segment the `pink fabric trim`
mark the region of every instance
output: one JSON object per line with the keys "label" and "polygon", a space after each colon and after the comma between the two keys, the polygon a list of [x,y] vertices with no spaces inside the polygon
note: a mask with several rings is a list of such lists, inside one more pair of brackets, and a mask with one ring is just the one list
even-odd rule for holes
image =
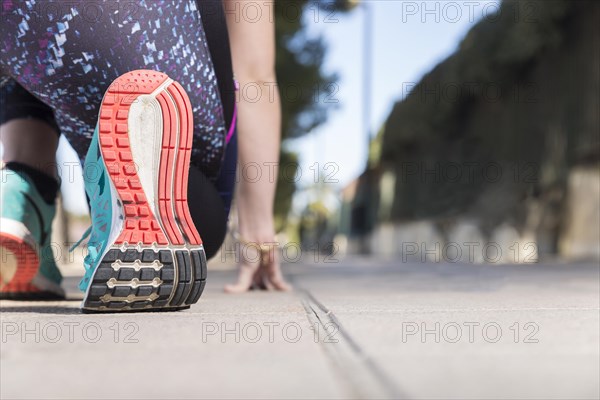
{"label": "pink fabric trim", "polygon": [[237,104],[235,104],[233,113],[232,120],[229,131],[226,137],[226,143],[228,144],[230,141],[235,131],[236,124],[237,120]]}

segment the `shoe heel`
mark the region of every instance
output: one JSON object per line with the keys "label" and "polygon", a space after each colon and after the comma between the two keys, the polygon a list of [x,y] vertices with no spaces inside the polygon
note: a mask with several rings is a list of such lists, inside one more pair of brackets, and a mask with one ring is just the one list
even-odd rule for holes
{"label": "shoe heel", "polygon": [[114,238],[95,271],[85,296],[83,308],[89,311],[171,310],[185,308],[198,301],[205,285],[206,273],[206,259],[201,239],[190,216],[187,201],[188,175],[193,136],[192,106],[183,88],[166,75],[155,71],[137,70],[123,75],[115,80],[104,96],[100,109],[98,135],[100,152],[114,191],[113,209],[120,209],[121,224],[112,224],[109,237]]}
{"label": "shoe heel", "polygon": [[38,272],[40,261],[36,250],[22,238],[4,232],[0,232],[0,298],[12,298],[11,293],[31,293],[40,291],[32,285],[31,282]]}
{"label": "shoe heel", "polygon": [[130,249],[111,248],[105,255],[95,272],[83,305],[84,312],[136,311],[153,311],[186,309],[200,298],[205,286],[207,271],[204,250],[172,249]]}

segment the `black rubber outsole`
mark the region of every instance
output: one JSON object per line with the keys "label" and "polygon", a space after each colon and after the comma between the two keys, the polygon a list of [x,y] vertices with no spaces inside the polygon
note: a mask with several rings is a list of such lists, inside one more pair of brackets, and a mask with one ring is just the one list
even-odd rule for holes
{"label": "black rubber outsole", "polygon": [[83,308],[80,310],[82,314],[98,314],[117,313],[121,313],[125,314],[130,313],[152,313],[171,312],[182,311],[190,309],[191,305],[186,306],[176,307],[149,308],[139,309],[109,309],[105,310],[99,309],[100,310],[92,309],[87,309]]}
{"label": "black rubber outsole", "polygon": [[186,309],[198,301],[205,287],[207,271],[204,250],[170,249],[161,249],[157,252],[152,249],[139,250],[132,248],[123,251],[114,247],[106,253],[94,274],[87,295],[84,299],[82,309],[84,313],[108,312],[175,311]]}

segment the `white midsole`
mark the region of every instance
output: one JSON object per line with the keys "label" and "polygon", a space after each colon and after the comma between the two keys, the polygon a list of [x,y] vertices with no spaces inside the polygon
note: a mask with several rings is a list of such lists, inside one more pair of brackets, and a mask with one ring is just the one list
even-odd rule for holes
{"label": "white midsole", "polygon": [[[159,178],[160,159],[162,143],[162,129],[163,119],[160,104],[156,98],[149,95],[141,95],[133,102],[129,111],[128,120],[128,129],[130,148],[136,171],[147,200],[149,205],[150,210],[155,218],[159,215],[159,211],[156,206],[158,193],[155,188]],[[141,166],[152,166],[152,168],[144,168]]]}
{"label": "white midsole", "polygon": [[[160,223],[160,212],[157,207],[158,191],[158,185],[160,170],[161,153],[163,136],[163,118],[161,106],[156,97],[172,83],[172,79],[168,78],[149,95],[141,95],[137,97],[130,107],[128,118],[128,136],[133,160],[140,183],[147,199],[151,211],[156,220]],[[140,168],[140,166],[149,166],[153,168]]]}

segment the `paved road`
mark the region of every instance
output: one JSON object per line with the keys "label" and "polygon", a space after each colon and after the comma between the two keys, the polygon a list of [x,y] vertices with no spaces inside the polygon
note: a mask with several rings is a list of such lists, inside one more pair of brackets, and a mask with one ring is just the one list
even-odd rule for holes
{"label": "paved road", "polygon": [[600,397],[599,266],[591,264],[564,265],[552,264],[501,266],[400,263],[353,258],[337,264],[291,265],[286,270],[297,289],[292,293],[251,293],[232,297],[221,292],[222,285],[233,277],[233,271],[213,271],[201,302],[185,312],[111,315],[79,315],[75,276],[69,276],[66,281],[72,301],[45,303],[0,302],[2,329],[0,353],[0,398],[22,398],[363,398],[596,398]]}

